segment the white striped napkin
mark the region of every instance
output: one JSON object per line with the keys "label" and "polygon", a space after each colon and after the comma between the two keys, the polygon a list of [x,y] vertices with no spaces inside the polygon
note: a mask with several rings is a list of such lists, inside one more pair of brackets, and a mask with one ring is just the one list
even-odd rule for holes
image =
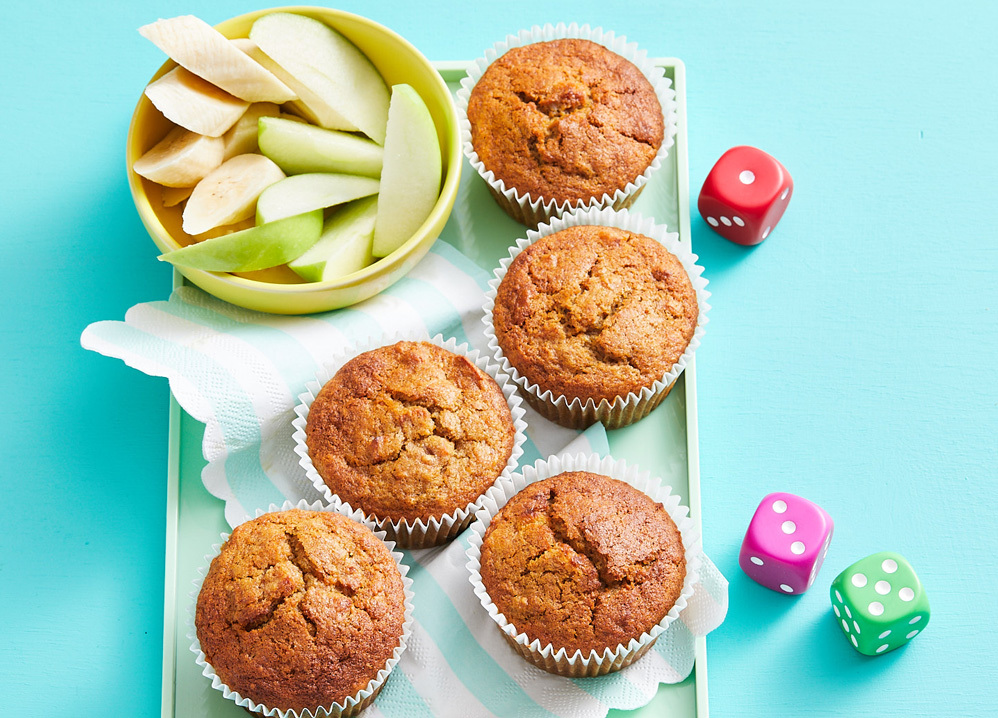
{"label": "white striped napkin", "polygon": [[[323,366],[323,358],[344,345],[414,327],[455,339],[487,352],[481,313],[489,275],[452,246],[440,240],[410,274],[382,293],[353,307],[309,316],[277,316],[241,309],[186,285],[175,290],[169,300],[139,304],[127,311],[125,321],[101,321],[87,327],[80,338],[83,347],[121,360],[146,374],[167,377],[176,400],[191,416],[205,424],[203,451],[207,464],[201,476],[208,491],[225,501],[225,519],[233,527],[273,504],[322,499],[306,477],[293,450],[292,424],[297,397]],[[466,534],[444,547],[406,552],[415,595],[415,624],[411,644],[369,713],[390,716],[605,716],[609,708],[635,709],[651,700],[659,684],[683,681],[694,665],[694,635],[704,635],[722,622],[727,606],[727,581],[705,556],[700,581],[687,609],[658,640],[647,656],[619,673],[595,679],[570,679],[552,676],[526,663],[507,645],[473,593],[465,564]],[[581,433],[552,424],[527,408],[528,437],[520,465],[563,452],[608,454],[607,434],[599,424]]]}

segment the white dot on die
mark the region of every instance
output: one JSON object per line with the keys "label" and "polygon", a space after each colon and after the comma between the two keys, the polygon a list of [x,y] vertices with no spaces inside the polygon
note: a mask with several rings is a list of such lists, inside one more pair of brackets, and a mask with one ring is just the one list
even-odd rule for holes
{"label": "white dot on die", "polygon": [[857,573],[852,576],[851,581],[854,586],[861,588],[867,585],[867,577],[861,573]]}
{"label": "white dot on die", "polygon": [[781,514],[785,512],[788,508],[786,502],[781,500],[777,500],[772,504],[772,508],[774,512]]}
{"label": "white dot on die", "polygon": [[782,531],[786,534],[793,534],[797,528],[796,524],[792,521],[784,521],[781,527]]}
{"label": "white dot on die", "polygon": [[876,653],[881,653],[885,651],[889,648],[889,644],[883,644],[876,649]]}
{"label": "white dot on die", "polygon": [[764,565],[764,561],[760,558],[754,556],[750,556],[750,561],[755,564],[760,566]]}
{"label": "white dot on die", "polygon": [[791,544],[791,551],[796,555],[802,555],[805,551],[805,547],[804,542],[796,541]]}
{"label": "white dot on die", "polygon": [[919,630],[915,629],[917,630],[912,631],[907,634],[906,633],[906,638],[910,640],[912,638],[919,633]]}
{"label": "white dot on die", "polygon": [[881,633],[878,637],[879,639],[883,639],[890,635],[893,632],[889,629]]}
{"label": "white dot on die", "polygon": [[850,630],[849,625],[847,621],[843,619],[842,622],[843,630],[848,634]]}
{"label": "white dot on die", "polygon": [[740,181],[744,184],[748,185],[753,183],[755,179],[755,174],[750,170],[743,170],[738,177]]}
{"label": "white dot on die", "polygon": [[871,614],[875,616],[881,616],[884,612],[884,607],[882,603],[876,601],[869,603],[868,609]]}
{"label": "white dot on die", "polygon": [[721,223],[725,225],[730,227],[732,223],[730,219],[729,218],[725,216],[721,216],[720,219]]}
{"label": "white dot on die", "polygon": [[854,621],[853,622],[853,627],[854,627],[857,634],[860,634],[861,632],[860,626],[859,626],[858,622]]}
{"label": "white dot on die", "polygon": [[791,593],[793,592],[793,588],[786,584],[780,584],[780,587],[784,592]]}
{"label": "white dot on die", "polygon": [[912,625],[918,622],[922,619],[922,615],[918,615],[913,618],[909,621],[909,624]]}
{"label": "white dot on die", "polygon": [[899,592],[899,598],[903,601],[908,602],[914,599],[914,592],[912,588],[908,587],[902,587]]}
{"label": "white dot on die", "polygon": [[850,634],[850,638],[854,646],[858,648],[858,641],[855,636]]}
{"label": "white dot on die", "polygon": [[719,224],[717,220],[713,217],[709,216],[705,219],[707,219],[708,223],[714,227],[717,227]]}
{"label": "white dot on die", "polygon": [[890,583],[884,580],[880,580],[874,586],[875,590],[878,594],[885,595],[889,594],[891,590],[891,586]]}
{"label": "white dot on die", "polygon": [[837,600],[842,604],[843,600],[841,593],[837,590],[836,589],[835,593]]}
{"label": "white dot on die", "polygon": [[836,616],[836,617],[841,618],[841,614],[839,609],[838,607],[833,605],[833,610]]}
{"label": "white dot on die", "polygon": [[848,606],[844,606],[845,611],[847,615],[850,619],[852,618],[852,614]]}
{"label": "white dot on die", "polygon": [[733,222],[740,227],[744,227],[745,225],[744,221],[739,217],[737,216],[733,216],[732,219]]}
{"label": "white dot on die", "polygon": [[780,196],[780,200],[785,200],[789,193],[789,188],[785,188],[783,192],[782,192]]}
{"label": "white dot on die", "polygon": [[883,571],[887,573],[895,573],[898,568],[898,564],[892,559],[887,559],[883,561],[882,566]]}
{"label": "white dot on die", "polygon": [[771,230],[771,227],[766,227],[762,235],[762,239],[765,239],[769,234]]}

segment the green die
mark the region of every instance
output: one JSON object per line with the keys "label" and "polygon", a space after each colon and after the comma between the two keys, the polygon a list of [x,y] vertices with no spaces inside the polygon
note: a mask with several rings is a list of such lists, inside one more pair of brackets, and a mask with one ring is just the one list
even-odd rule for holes
{"label": "green die", "polygon": [[855,649],[866,655],[873,656],[888,652],[906,644],[926,627],[930,616],[929,602],[918,576],[904,557],[894,552],[879,552],[857,561],[838,575],[831,585],[830,596],[837,623]]}

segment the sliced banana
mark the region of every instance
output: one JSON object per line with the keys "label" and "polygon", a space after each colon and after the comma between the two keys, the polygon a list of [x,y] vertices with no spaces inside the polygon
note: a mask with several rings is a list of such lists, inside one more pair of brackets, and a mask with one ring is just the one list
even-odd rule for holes
{"label": "sliced banana", "polygon": [[273,103],[261,102],[251,104],[247,110],[223,136],[225,143],[225,160],[240,154],[259,152],[258,151],[259,117],[276,117],[281,114],[279,106]]}
{"label": "sliced banana", "polygon": [[232,44],[219,32],[202,20],[191,15],[186,15],[167,19],[161,19],[138,29],[140,33],[155,44],[181,66],[235,96],[249,102],[267,101],[281,103],[296,99],[295,93],[281,80]]}
{"label": "sliced banana", "polygon": [[196,133],[216,137],[221,136],[234,125],[249,107],[249,103],[233,96],[181,67],[177,67],[146,86],[145,94],[157,109],[172,122]]}
{"label": "sliced banana", "polygon": [[173,207],[180,204],[189,197],[193,190],[193,186],[187,187],[171,187],[165,186],[161,188],[161,200],[164,207]]}
{"label": "sliced banana", "polygon": [[224,141],[219,137],[210,137],[192,132],[182,127],[174,127],[162,140],[149,150],[133,164],[133,170],[142,177],[167,187],[192,187],[223,163],[224,156]]}
{"label": "sliced banana", "polygon": [[256,154],[242,154],[227,160],[197,184],[184,209],[183,216],[183,231],[191,235],[199,235],[217,226],[231,224],[250,218],[255,212],[257,199],[264,189],[285,177],[279,167],[266,157]]}

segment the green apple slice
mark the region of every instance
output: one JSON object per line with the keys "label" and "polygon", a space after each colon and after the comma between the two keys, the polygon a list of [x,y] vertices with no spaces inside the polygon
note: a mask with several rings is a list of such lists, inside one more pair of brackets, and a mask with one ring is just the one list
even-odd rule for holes
{"label": "green apple slice", "polygon": [[258,143],[260,151],[276,163],[287,174],[326,172],[355,174],[378,178],[381,172],[384,151],[381,146],[370,140],[351,133],[321,128],[298,121],[276,117],[259,117]]}
{"label": "green apple slice", "polygon": [[317,241],[322,231],[322,211],[316,210],[210,239],[163,254],[158,258],[175,265],[207,271],[226,272],[241,272],[268,268],[283,264],[299,257]]}
{"label": "green apple slice", "polygon": [[326,173],[308,173],[289,177],[271,185],[260,194],[256,204],[257,223],[262,224],[310,211],[330,207],[377,193],[379,189],[379,181],[372,178],[353,175]]}
{"label": "green apple slice", "polygon": [[425,221],[431,212],[439,195],[442,172],[442,156],[435,126],[428,108],[413,88],[406,84],[393,85],[388,119],[378,212],[375,228],[373,253],[377,257],[386,256],[406,242]]}
{"label": "green apple slice", "polygon": [[359,130],[380,144],[384,142],[390,92],[379,72],[367,57],[345,37],[320,21],[298,14],[278,12],[263,16],[254,22],[249,36],[261,52],[253,54],[254,59],[263,64],[296,92],[309,114],[323,127],[350,131]]}
{"label": "green apple slice", "polygon": [[297,259],[289,263],[289,267],[305,280],[315,282],[332,280],[360,270],[373,262],[372,248],[374,227],[378,201],[378,197],[370,197],[353,201],[337,211],[326,221],[319,241]]}

